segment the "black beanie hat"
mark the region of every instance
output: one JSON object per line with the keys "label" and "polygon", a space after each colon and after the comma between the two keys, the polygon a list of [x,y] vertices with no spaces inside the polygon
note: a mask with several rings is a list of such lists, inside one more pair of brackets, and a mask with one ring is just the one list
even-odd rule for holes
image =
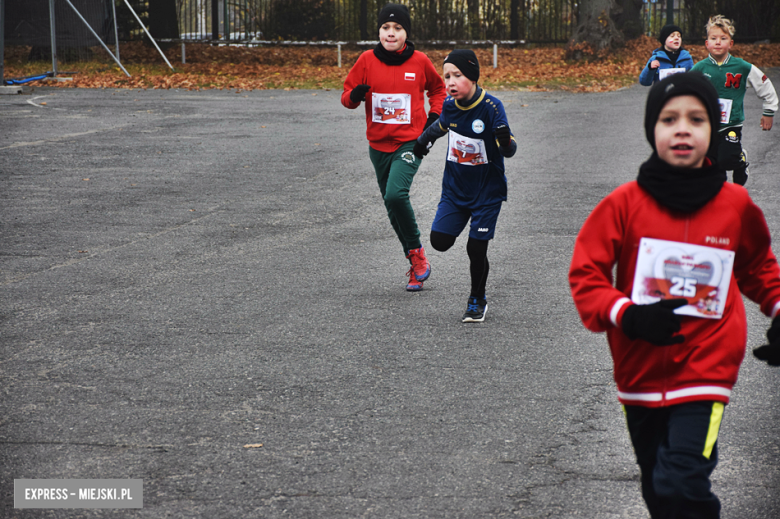
{"label": "black beanie hat", "polygon": [[676,25],[672,24],[668,24],[663,27],[660,32],[659,36],[659,40],[662,46],[664,46],[667,38],[674,32],[679,32],[682,37],[682,30]]}
{"label": "black beanie hat", "polygon": [[472,50],[462,49],[454,49],[444,60],[444,64],[449,63],[457,67],[462,72],[464,76],[471,80],[476,82],[479,80],[480,72],[479,63],[475,54]]}
{"label": "black beanie hat", "polygon": [[400,24],[406,32],[408,37],[411,31],[411,24],[410,15],[408,9],[405,5],[392,3],[387,3],[381,10],[378,16],[377,23],[378,21],[377,30],[384,24],[391,21]]}
{"label": "black beanie hat", "polygon": [[665,104],[672,98],[683,95],[693,95],[699,98],[707,110],[711,129],[710,144],[708,156],[713,157],[718,145],[717,136],[720,124],[720,106],[716,89],[706,77],[699,72],[687,72],[669,76],[652,87],[648,95],[644,121],[647,140],[656,152],[655,139],[655,127],[660,113]]}

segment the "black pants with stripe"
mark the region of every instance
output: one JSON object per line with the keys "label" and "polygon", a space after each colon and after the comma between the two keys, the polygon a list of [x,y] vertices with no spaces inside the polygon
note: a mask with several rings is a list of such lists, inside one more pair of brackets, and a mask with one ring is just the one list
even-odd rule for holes
{"label": "black pants with stripe", "polygon": [[733,171],[733,182],[740,185],[745,185],[747,178],[746,171],[748,164],[743,160],[741,139],[742,135],[742,127],[733,127],[719,132],[717,138],[719,142],[718,147],[717,159],[718,163],[724,170]]}
{"label": "black pants with stripe", "polygon": [[720,515],[720,501],[711,490],[710,475],[718,463],[717,439],[724,407],[721,402],[700,401],[659,408],[650,408],[639,406],[624,406],[629,432],[641,472],[642,494],[653,519],[717,519]]}

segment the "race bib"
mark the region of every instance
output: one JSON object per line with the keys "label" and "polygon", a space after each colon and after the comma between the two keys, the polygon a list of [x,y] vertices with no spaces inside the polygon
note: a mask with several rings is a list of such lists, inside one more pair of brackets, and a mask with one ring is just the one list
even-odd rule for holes
{"label": "race bib", "polygon": [[373,122],[385,124],[411,124],[411,94],[392,94],[372,93]]}
{"label": "race bib", "polygon": [[689,304],[675,310],[676,314],[715,319],[720,319],[723,315],[729,289],[735,253],[732,251],[685,243],[647,238],[641,238],[631,298],[635,304],[651,304],[663,299],[686,298]]}
{"label": "race bib", "polygon": [[671,75],[676,74],[683,73],[687,71],[683,68],[670,68],[666,69],[663,69],[659,70],[659,80],[662,80]]}
{"label": "race bib", "polygon": [[733,101],[729,99],[725,99],[719,98],[719,101],[721,113],[721,118],[720,122],[724,124],[728,123],[730,120],[730,115]]}
{"label": "race bib", "polygon": [[463,136],[451,130],[448,132],[449,140],[449,148],[447,160],[460,164],[474,166],[488,163],[484,141],[480,139],[475,139]]}

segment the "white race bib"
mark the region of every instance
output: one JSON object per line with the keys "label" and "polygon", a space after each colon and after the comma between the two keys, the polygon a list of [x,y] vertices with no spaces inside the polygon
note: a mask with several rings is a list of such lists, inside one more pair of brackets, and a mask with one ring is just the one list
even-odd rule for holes
{"label": "white race bib", "polygon": [[663,69],[659,70],[659,80],[662,80],[671,75],[686,72],[685,68],[666,68],[668,69]]}
{"label": "white race bib", "polygon": [[723,315],[729,289],[735,253],[732,251],[685,243],[647,238],[641,238],[631,298],[635,304],[651,304],[663,299],[686,298],[689,304],[675,310],[676,314],[715,319],[720,319]]}
{"label": "white race bib", "polygon": [[411,94],[392,94],[372,93],[372,106],[373,108],[372,121],[377,123],[388,124],[411,124]]}
{"label": "white race bib", "polygon": [[732,109],[732,105],[733,101],[729,99],[725,99],[719,98],[719,101],[721,113],[721,123],[725,124],[730,121],[730,114]]}
{"label": "white race bib", "polygon": [[449,146],[447,161],[457,162],[459,164],[473,166],[485,164],[488,162],[484,141],[481,139],[475,139],[463,136],[451,130],[448,132]]}

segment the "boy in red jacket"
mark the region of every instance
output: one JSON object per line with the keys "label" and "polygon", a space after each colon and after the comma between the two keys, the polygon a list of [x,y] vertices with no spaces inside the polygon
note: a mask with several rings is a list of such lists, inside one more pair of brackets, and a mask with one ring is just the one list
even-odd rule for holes
{"label": "boy in red jacket", "polygon": [[770,236],[764,216],[743,187],[726,183],[726,172],[706,158],[716,146],[720,111],[716,90],[701,73],[685,73],[668,77],[651,88],[646,105],[645,132],[655,152],[640,168],[637,180],[620,186],[600,202],[583,225],[576,240],[569,276],[573,298],[585,326],[596,333],[606,331],[614,365],[614,376],[640,469],[643,497],[653,518],[719,518],[720,502],[711,490],[710,476],[718,461],[717,439],[721,420],[745,353],[747,330],[745,312],[740,292],[761,305],[762,312],[774,319],[767,335],[770,343],[754,350],[755,357],[780,366],[780,269],[770,246]]}
{"label": "boy in red jacket", "polygon": [[[379,43],[375,49],[362,53],[346,78],[341,101],[346,108],[355,109],[364,101],[369,145],[369,153],[391,225],[396,233],[411,264],[407,291],[422,291],[424,281],[429,277],[431,269],[420,240],[420,234],[408,194],[420,161],[413,153],[416,138],[433,122],[438,119],[446,95],[443,81],[427,56],[415,50],[412,41],[406,41],[411,25],[408,9],[404,5],[388,3],[378,14]],[[424,91],[429,97],[430,111],[426,117]]]}

